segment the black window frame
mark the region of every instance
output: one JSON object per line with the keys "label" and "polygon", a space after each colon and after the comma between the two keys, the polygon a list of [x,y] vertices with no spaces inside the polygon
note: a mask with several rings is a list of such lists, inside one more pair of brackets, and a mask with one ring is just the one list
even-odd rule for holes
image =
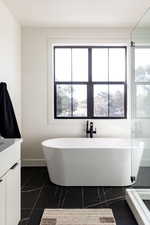
{"label": "black window frame", "polygon": [[[78,45],[69,45],[59,46],[59,45],[53,47],[54,54],[53,54],[54,82],[54,119],[127,119],[127,46],[90,46],[82,45],[84,46]],[[109,48],[107,49],[114,48],[121,48],[125,49],[125,81],[105,81],[107,82],[99,81],[92,81],[92,49],[94,48]],[[88,48],[88,81],[56,81],[55,77],[55,49],[57,49],[58,48]],[[57,116],[57,88],[55,87],[60,84],[73,85],[80,84],[78,85],[83,85],[83,84],[87,85],[87,116],[85,117],[78,116],[80,117],[68,116],[64,117]],[[103,85],[105,84],[109,86],[108,87],[113,84],[116,85],[124,85],[124,116],[120,117],[114,117],[110,116],[104,117],[106,116],[100,117],[94,116],[94,90],[93,86],[96,84]],[[108,95],[108,112],[109,110],[109,93]],[[108,67],[109,69],[109,64]]]}

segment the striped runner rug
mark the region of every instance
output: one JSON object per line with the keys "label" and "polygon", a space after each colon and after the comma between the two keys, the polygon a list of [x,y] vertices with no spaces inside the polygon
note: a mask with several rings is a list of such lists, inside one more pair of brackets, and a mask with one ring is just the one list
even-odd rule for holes
{"label": "striped runner rug", "polygon": [[42,217],[40,225],[116,225],[115,219],[114,218],[113,213],[111,209],[45,209]]}

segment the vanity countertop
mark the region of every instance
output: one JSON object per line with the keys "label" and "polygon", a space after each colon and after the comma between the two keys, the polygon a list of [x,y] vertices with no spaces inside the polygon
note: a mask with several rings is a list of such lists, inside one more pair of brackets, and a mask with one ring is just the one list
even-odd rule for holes
{"label": "vanity countertop", "polygon": [[0,138],[0,152],[2,152],[9,147],[17,142],[22,142],[22,139],[13,139],[15,138],[10,139]]}

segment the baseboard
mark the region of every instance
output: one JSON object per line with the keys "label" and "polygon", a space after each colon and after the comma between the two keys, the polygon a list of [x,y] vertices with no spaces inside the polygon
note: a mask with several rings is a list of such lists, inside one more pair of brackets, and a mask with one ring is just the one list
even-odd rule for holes
{"label": "baseboard", "polygon": [[[46,160],[42,159],[22,159],[22,167],[41,167],[46,166]],[[139,166],[144,167],[150,167],[150,159],[144,159],[141,161],[141,165]]]}
{"label": "baseboard", "polygon": [[23,166],[21,167],[41,167],[46,166],[46,160],[42,159],[22,159],[21,165]]}
{"label": "baseboard", "polygon": [[143,167],[150,167],[150,159],[143,159],[141,162],[140,166]]}

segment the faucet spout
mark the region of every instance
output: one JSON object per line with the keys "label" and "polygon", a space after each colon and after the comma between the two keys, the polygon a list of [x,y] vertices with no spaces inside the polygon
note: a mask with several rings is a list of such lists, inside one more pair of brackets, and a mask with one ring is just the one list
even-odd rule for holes
{"label": "faucet spout", "polygon": [[86,137],[88,137],[89,124],[89,121],[87,119],[86,124]]}

